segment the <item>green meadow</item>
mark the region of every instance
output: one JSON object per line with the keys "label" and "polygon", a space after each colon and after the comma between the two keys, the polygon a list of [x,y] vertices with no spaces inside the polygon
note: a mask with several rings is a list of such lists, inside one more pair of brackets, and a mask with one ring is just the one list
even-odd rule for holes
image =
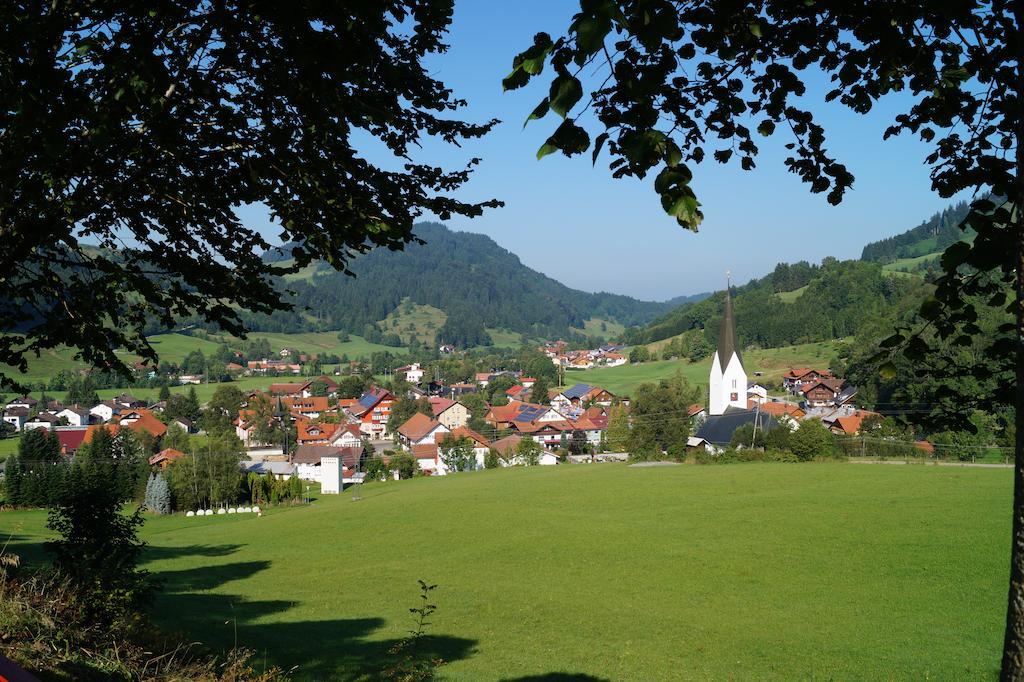
{"label": "green meadow", "polygon": [[[1007,581],[1012,471],[1001,469],[813,463],[637,468],[615,465],[516,468],[365,485],[357,502],[350,494],[320,497],[309,507],[272,508],[265,516],[231,515],[210,518],[150,517],[143,531],[148,568],[165,581],[155,612],[158,621],[218,649],[236,644],[256,649],[260,660],[296,669],[297,680],[349,680],[370,676],[388,661],[388,649],[413,625],[407,608],[418,604],[418,578],[439,586],[431,595],[438,608],[423,649],[446,660],[441,677],[459,680],[515,679],[559,673],[581,680],[770,679],[992,679],[998,670]],[[0,512],[0,531],[28,561],[40,560],[44,513]]]}
{"label": "green meadow", "polygon": [[[712,360],[711,356],[699,362],[693,363],[686,360],[666,360],[587,370],[566,370],[564,383],[568,386],[578,383],[597,384],[619,395],[628,395],[642,383],[658,381],[681,373],[692,385],[707,386]],[[760,380],[780,382],[782,375],[792,367],[828,367],[841,346],[840,342],[818,342],[771,349],[752,350],[743,353],[744,364],[751,380]],[[761,378],[753,374],[758,371],[764,373]]]}

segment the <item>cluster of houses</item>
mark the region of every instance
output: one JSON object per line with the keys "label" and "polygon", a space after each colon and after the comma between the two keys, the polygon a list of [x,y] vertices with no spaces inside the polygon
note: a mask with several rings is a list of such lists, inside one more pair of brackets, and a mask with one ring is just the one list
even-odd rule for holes
{"label": "cluster of houses", "polygon": [[620,352],[624,347],[620,345],[606,345],[597,349],[577,350],[567,350],[567,342],[559,341],[547,344],[539,349],[556,365],[563,368],[584,370],[599,367],[614,367],[627,364],[628,358]]}
{"label": "cluster of houses", "polygon": [[[323,462],[338,460],[344,484],[359,481],[370,447],[409,452],[424,475],[444,475],[450,472],[443,454],[446,440],[465,438],[473,443],[474,461],[471,468],[483,468],[487,454],[494,449],[504,465],[516,464],[521,441],[528,438],[537,444],[538,464],[555,464],[558,460],[553,450],[564,446],[570,437],[582,438],[595,449],[600,445],[614,395],[600,387],[583,384],[549,392],[549,406],[528,401],[534,380],[514,373],[480,373],[474,382],[445,387],[447,395],[430,395],[431,383],[421,388],[423,373],[417,364],[395,370],[412,384],[407,397],[423,400],[431,413],[418,412],[396,428],[387,429],[397,396],[389,390],[376,386],[354,399],[336,398],[337,384],[328,376],[320,376],[303,383],[273,383],[266,392],[252,391],[235,420],[236,434],[249,449],[255,459],[245,465],[248,470],[284,478],[294,474],[306,480],[323,482]],[[457,397],[484,388],[502,374],[512,374],[520,381],[506,391],[508,404],[488,406],[484,418],[490,438],[469,427],[471,412]],[[258,442],[257,412],[250,405],[260,392],[275,403],[274,418],[295,425],[296,447],[289,456],[275,443]],[[313,382],[325,385],[327,395],[315,396],[310,392]]]}
{"label": "cluster of houses", "polygon": [[103,428],[115,433],[122,429],[129,429],[136,432],[144,432],[157,441],[162,437],[172,423],[187,433],[194,430],[194,425],[185,417],[176,417],[166,423],[157,416],[164,408],[164,402],[158,402],[152,405],[129,394],[123,394],[92,406],[62,405],[58,400],[49,400],[44,404],[30,396],[20,396],[8,402],[3,411],[3,421],[19,432],[39,428],[48,429],[56,435],[60,443],[62,454],[70,458],[82,445],[91,441],[98,429]]}

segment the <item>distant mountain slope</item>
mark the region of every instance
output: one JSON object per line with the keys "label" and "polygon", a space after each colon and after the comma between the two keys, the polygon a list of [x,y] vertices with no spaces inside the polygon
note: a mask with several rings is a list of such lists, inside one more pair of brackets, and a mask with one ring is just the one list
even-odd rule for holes
{"label": "distant mountain slope", "polygon": [[[865,245],[861,260],[839,261],[829,257],[819,266],[803,261],[792,264],[781,263],[769,274],[734,289],[738,329],[742,343],[768,347],[828,340],[854,334],[861,324],[898,306],[911,306],[925,295],[927,269],[944,249],[960,239],[971,239],[957,227],[969,211],[967,201],[949,207],[906,232]],[[706,343],[714,343],[723,298],[722,291],[702,300],[683,304],[641,328],[627,330],[626,341],[638,344],[648,344],[669,339],[692,330],[701,330]],[[672,354],[687,355],[687,349],[701,352],[704,346],[689,336],[670,349]]]}
{"label": "distant mountain slope", "polygon": [[[415,232],[426,244],[410,244],[402,251],[375,250],[356,258],[349,267],[357,277],[347,276],[324,266],[312,267],[287,279],[286,286],[295,293],[296,312],[248,317],[253,329],[280,331],[339,328],[358,333],[388,316],[405,299],[446,312],[449,320],[439,332],[441,339],[476,338],[484,328],[502,328],[537,337],[566,336],[592,318],[608,319],[628,326],[645,324],[675,307],[672,302],[649,302],[610,293],[590,293],[572,289],[523,265],[519,258],[484,235],[451,231],[437,222],[417,224]],[[287,260],[291,255],[287,246],[263,256],[268,262]]]}
{"label": "distant mountain slope", "polygon": [[903,233],[865,245],[862,252],[861,260],[886,264],[902,258],[914,258],[942,251],[965,236],[958,226],[968,213],[969,205],[965,200],[943,210],[917,226]]}

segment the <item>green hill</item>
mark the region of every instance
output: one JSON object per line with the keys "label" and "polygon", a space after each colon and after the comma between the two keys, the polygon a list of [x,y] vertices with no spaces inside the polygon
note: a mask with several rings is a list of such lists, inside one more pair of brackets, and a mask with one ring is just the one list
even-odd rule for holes
{"label": "green hill", "polygon": [[[295,312],[246,317],[252,329],[268,331],[309,331],[315,329],[343,329],[363,335],[368,325],[394,331],[394,312],[405,302],[436,311],[430,315],[437,324],[437,340],[471,347],[487,340],[486,328],[500,329],[534,338],[579,336],[596,328],[592,320],[605,321],[606,338],[626,326],[645,324],[675,307],[671,302],[649,302],[610,293],[590,293],[572,289],[523,265],[519,258],[484,235],[451,231],[437,222],[416,225],[415,234],[426,243],[408,245],[401,251],[378,249],[357,257],[350,263],[351,277],[320,264],[309,265],[280,283],[294,293]],[[264,255],[268,261],[287,262],[290,252],[287,247]],[[399,336],[425,338],[424,329],[398,330]]]}
{"label": "green hill", "polygon": [[935,214],[919,225],[898,235],[867,244],[862,251],[861,260],[886,264],[901,259],[912,259],[941,252],[955,242],[965,237],[959,226],[969,211],[969,202],[962,201]]}

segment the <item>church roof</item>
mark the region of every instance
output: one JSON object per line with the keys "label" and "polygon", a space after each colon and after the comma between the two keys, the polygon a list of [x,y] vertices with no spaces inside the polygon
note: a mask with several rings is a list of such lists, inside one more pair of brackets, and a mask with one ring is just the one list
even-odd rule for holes
{"label": "church roof", "polygon": [[734,352],[742,364],[742,359],[737,341],[734,317],[730,293],[728,287],[726,291],[723,319],[720,326],[717,349],[720,365],[723,372]]}
{"label": "church roof", "polygon": [[756,428],[760,431],[767,432],[779,427],[777,420],[771,415],[759,410],[744,410],[731,406],[726,409],[725,414],[708,416],[698,429],[695,435],[713,444],[720,445],[728,445],[736,429],[747,424],[756,424]]}

